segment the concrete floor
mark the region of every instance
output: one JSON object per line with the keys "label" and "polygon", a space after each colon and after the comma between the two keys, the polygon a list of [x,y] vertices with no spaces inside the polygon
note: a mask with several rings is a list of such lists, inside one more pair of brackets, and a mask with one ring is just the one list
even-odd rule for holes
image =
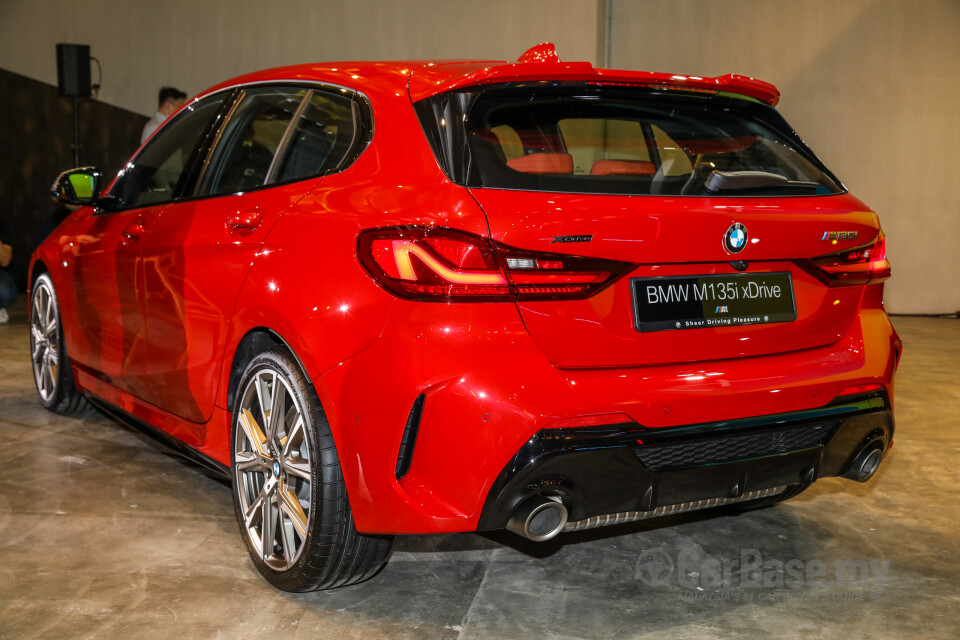
{"label": "concrete floor", "polygon": [[[370,582],[337,591],[292,595],[274,590],[256,574],[240,541],[227,486],[153,447],[145,438],[92,411],[71,419],[44,412],[35,398],[28,359],[25,308],[22,301],[13,310],[13,323],[0,326],[0,458],[6,461],[0,474],[0,638],[262,638],[276,631],[284,637],[325,638],[730,638],[952,638],[960,635],[960,509],[957,505],[960,396],[960,322],[953,319],[896,318],[906,348],[897,384],[897,444],[876,478],[866,485],[830,478],[783,506],[741,514],[718,510],[564,536],[539,546],[509,534],[400,537],[387,567]],[[837,575],[836,561],[857,563],[865,573]],[[767,586],[750,583],[761,566]]]}

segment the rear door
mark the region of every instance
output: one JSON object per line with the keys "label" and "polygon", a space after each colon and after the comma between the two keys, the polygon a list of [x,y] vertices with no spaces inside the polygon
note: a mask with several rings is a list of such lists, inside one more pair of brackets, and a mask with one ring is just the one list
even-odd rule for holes
{"label": "rear door", "polygon": [[[352,140],[352,99],[306,86],[244,88],[216,138],[191,198],[170,205],[158,219],[143,247],[145,305],[149,343],[149,368],[147,376],[156,405],[188,420],[203,423],[212,414],[228,328],[239,292],[267,234],[279,217],[316,184],[316,179],[345,147],[341,142]],[[291,282],[276,282],[277,287],[298,286]]]}
{"label": "rear door", "polygon": [[89,348],[77,352],[81,362],[104,376],[115,386],[149,402],[153,399],[146,377],[148,368],[148,352],[143,281],[142,249],[147,235],[180,191],[189,174],[201,143],[222,107],[225,97],[219,96],[188,106],[158,132],[120,174],[108,193],[116,210],[91,211],[91,215],[68,241],[76,253],[78,326],[82,328]]}

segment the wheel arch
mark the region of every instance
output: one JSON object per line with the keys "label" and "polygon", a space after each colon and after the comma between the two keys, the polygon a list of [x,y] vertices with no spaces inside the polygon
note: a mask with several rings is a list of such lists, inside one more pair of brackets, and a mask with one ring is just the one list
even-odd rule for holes
{"label": "wheel arch", "polygon": [[227,410],[232,412],[237,391],[244,372],[251,361],[260,353],[269,349],[281,346],[288,351],[309,381],[309,374],[308,370],[292,345],[275,330],[263,326],[250,329],[245,334],[234,351],[229,372],[226,403]]}
{"label": "wheel arch", "polygon": [[49,270],[45,263],[43,259],[37,258],[33,263],[30,268],[28,280],[32,283],[37,277],[43,273],[49,273]]}
{"label": "wheel arch", "polygon": [[49,269],[41,258],[38,258],[31,263],[28,273],[27,286],[27,295],[29,300],[33,290],[34,284],[37,278],[44,273],[51,274]]}

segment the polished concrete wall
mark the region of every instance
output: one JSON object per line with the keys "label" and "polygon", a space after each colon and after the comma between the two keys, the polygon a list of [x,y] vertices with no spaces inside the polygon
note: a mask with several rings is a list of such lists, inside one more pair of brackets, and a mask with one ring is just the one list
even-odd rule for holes
{"label": "polished concrete wall", "polygon": [[895,273],[886,288],[887,309],[892,312],[955,313],[960,307],[960,164],[957,153],[960,144],[960,3],[956,0],[805,0],[801,2],[734,0],[713,3],[702,0],[614,0],[612,15],[612,65],[616,67],[669,71],[699,75],[744,74],[770,81],[783,92],[779,110],[849,189],[881,216]]}
{"label": "polished concrete wall", "polygon": [[118,2],[110,0],[1,0],[0,5],[0,67],[47,82],[56,83],[55,43],[64,42],[91,44],[91,54],[101,61],[105,73],[101,99],[150,116],[155,111],[157,88],[171,84],[193,95],[222,80],[254,70],[311,61],[446,58],[515,59],[534,43],[553,41],[568,59],[594,60],[598,3],[594,0],[486,0],[482,2],[451,2],[447,0],[294,0],[266,4],[259,0],[166,0],[159,2]]}
{"label": "polished concrete wall", "polygon": [[295,0],[269,5],[253,0],[224,0],[115,3],[107,0],[3,0],[0,4],[0,67],[49,83],[56,81],[55,42],[88,43],[105,68],[101,100],[147,115],[153,113],[156,89],[163,84],[175,85],[192,94],[226,78],[255,69],[313,60],[471,57],[491,59],[514,58],[533,43],[554,40],[563,59],[602,62],[606,51],[608,6],[611,66],[712,75],[733,72],[759,77],[777,84],[784,95],[780,108],[807,141],[853,192],[881,214],[895,273],[887,288],[888,309],[895,312],[956,312],[960,307],[960,252],[954,248],[960,238],[960,166],[954,150],[960,146],[960,118],[956,117],[960,86],[960,5],[956,0],[807,0],[803,3],[756,0],[493,0],[482,2],[351,0]]}

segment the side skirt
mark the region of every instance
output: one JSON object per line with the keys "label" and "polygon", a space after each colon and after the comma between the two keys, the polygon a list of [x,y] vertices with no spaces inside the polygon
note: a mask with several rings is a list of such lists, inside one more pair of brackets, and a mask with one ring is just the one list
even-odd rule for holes
{"label": "side skirt", "polygon": [[153,440],[164,451],[199,466],[218,480],[230,481],[230,467],[223,464],[196,450],[157,428],[93,394],[84,390],[83,395],[93,406],[122,425],[141,433]]}

